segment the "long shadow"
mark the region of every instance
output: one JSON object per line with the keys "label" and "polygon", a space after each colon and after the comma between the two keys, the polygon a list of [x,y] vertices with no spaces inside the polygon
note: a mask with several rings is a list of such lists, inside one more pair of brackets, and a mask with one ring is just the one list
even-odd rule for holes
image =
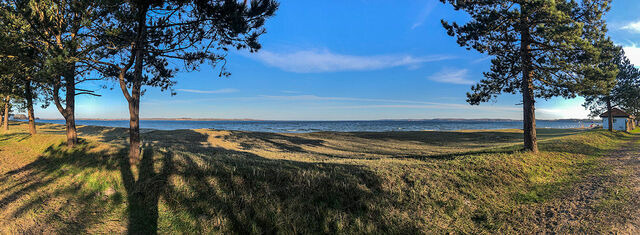
{"label": "long shadow", "polygon": [[[545,140],[548,139],[542,139],[539,143],[540,150],[547,151],[559,151],[573,154],[602,153],[609,150],[601,147],[564,139],[556,139],[551,142]],[[502,154],[511,154],[523,151],[523,146],[519,143],[510,146],[498,147],[466,151],[454,153],[434,154],[410,156],[397,156],[392,158],[411,158],[423,160],[428,159],[436,159],[449,160],[464,156],[472,155],[489,154],[501,153]],[[567,130],[570,132],[565,132],[561,130],[549,130],[547,133],[543,132],[543,136],[547,138],[563,137],[564,136],[580,133],[585,130]],[[616,138],[624,139],[627,140],[633,138],[617,133]]]}
{"label": "long shadow", "polygon": [[[51,146],[34,162],[0,176],[0,185],[7,185],[0,192],[0,211],[5,211],[9,207],[14,208],[8,218],[18,219],[33,214],[34,210],[44,214],[36,218],[44,223],[27,224],[16,233],[50,233],[81,232],[103,222],[106,216],[126,204],[127,222],[127,233],[132,234],[157,234],[161,221],[165,230],[192,233],[336,233],[363,223],[370,224],[377,231],[389,231],[392,226],[397,231],[411,232],[416,230],[409,225],[397,226],[383,219],[385,213],[382,208],[390,208],[380,197],[389,197],[380,186],[380,179],[372,172],[362,167],[354,165],[329,163],[314,163],[269,159],[251,153],[202,145],[210,136],[192,131],[181,131],[175,142],[162,142],[144,145],[142,158],[138,166],[131,166],[126,158],[126,149],[103,151],[95,144],[83,142],[73,149],[67,149],[63,144]],[[105,195],[105,188],[87,188],[89,184],[81,175],[86,171],[96,172],[111,171],[120,173],[126,201],[118,193]],[[44,210],[56,197],[71,202],[53,211]],[[308,140],[287,136],[290,143],[301,143]],[[151,133],[145,137],[148,143],[156,141]],[[177,141],[183,134],[189,135],[188,141]],[[386,205],[371,207],[377,201]],[[74,182],[65,185],[62,179]],[[60,213],[72,214],[61,218]]]}
{"label": "long shadow", "polygon": [[[244,234],[271,234],[281,232],[314,233],[339,232],[333,212],[337,211],[354,216],[364,215],[360,218],[365,222],[376,221],[383,212],[367,206],[378,198],[385,195],[381,188],[379,179],[371,172],[360,167],[350,165],[321,163],[306,163],[293,161],[266,159],[253,154],[216,148],[200,148],[193,146],[183,150],[198,153],[215,151],[214,155],[202,154],[182,156],[182,160],[177,166],[177,175],[184,182],[189,182],[190,187],[171,184],[166,195],[173,199],[166,202],[175,213],[185,210],[191,215],[208,218],[222,217],[230,220],[230,227],[226,231]],[[381,223],[377,229],[383,232],[388,224]],[[195,224],[195,231],[205,230],[200,224]],[[203,200],[212,202],[208,204],[199,203]],[[405,232],[409,232],[413,228],[404,228]],[[186,189],[198,188],[195,192]],[[348,224],[355,221],[343,221]]]}
{"label": "long shadow", "polygon": [[441,160],[452,160],[457,158],[471,155],[492,154],[498,154],[496,153],[505,154],[512,154],[523,151],[523,148],[513,147],[491,148],[490,149],[476,150],[468,151],[453,153],[433,154],[425,155],[409,155],[395,156],[390,158],[394,158],[403,159],[408,158],[420,160],[426,160],[430,159]]}
{"label": "long shadow", "polygon": [[249,133],[245,132],[234,131],[231,135],[225,136],[225,140],[230,141],[238,141],[243,149],[250,150],[265,144],[272,146],[281,151],[296,152],[306,152],[301,146],[322,146],[324,142],[323,140],[313,139],[276,133],[258,132],[253,132]]}
{"label": "long shadow", "polygon": [[[341,231],[340,221],[353,226],[356,220],[337,221],[336,212],[349,214],[365,222],[376,224],[378,231],[384,231],[392,226],[406,232],[411,232],[416,228],[398,226],[378,221],[384,212],[377,209],[372,209],[369,205],[385,195],[375,174],[359,166],[333,163],[309,163],[293,161],[269,159],[247,152],[207,146],[198,143],[206,142],[208,135],[192,132],[188,138],[192,144],[166,144],[159,142],[153,147],[167,149],[167,153],[160,156],[163,160],[163,171],[170,170],[174,178],[164,185],[163,198],[172,215],[188,214],[184,216],[171,216],[172,225],[188,233],[227,232],[244,234],[279,233],[329,233]],[[307,139],[275,134],[291,143],[321,144]],[[228,221],[222,225],[210,224],[212,220]],[[274,135],[266,133],[259,138],[267,138]],[[158,178],[165,180],[166,175]]]}
{"label": "long shadow", "polygon": [[[254,153],[205,145],[210,136],[191,130],[166,132],[159,131],[143,134],[145,143],[140,164],[132,166],[126,156],[126,147],[114,152],[96,150],[97,146],[83,142],[71,151],[62,145],[51,146],[35,161],[23,167],[0,176],[0,185],[8,185],[0,190],[0,211],[16,203],[20,204],[11,216],[15,218],[26,216],[31,211],[48,203],[50,198],[63,197],[75,202],[60,210],[64,211],[79,205],[74,211],[72,223],[67,221],[54,231],[43,231],[36,225],[17,232],[34,233],[81,232],[103,220],[103,215],[126,204],[127,230],[128,234],[154,234],[164,228],[161,232],[263,234],[286,233],[345,233],[366,231],[361,226],[368,227],[368,231],[377,231],[383,233],[416,233],[415,224],[389,219],[389,211],[404,209],[393,200],[397,195],[384,189],[381,177],[365,167],[353,164],[292,161],[265,158]],[[245,150],[268,144],[282,151],[307,152],[299,145],[322,146],[324,141],[301,135],[233,132],[227,140],[234,141],[241,139]],[[86,188],[82,178],[71,177],[85,170],[118,172],[126,195],[122,197],[118,193],[106,195],[103,188],[96,189]],[[429,138],[446,138],[436,134],[425,132],[396,137],[379,133],[346,133],[367,139],[394,138],[407,141],[425,141]],[[471,153],[460,153],[424,156],[400,156],[414,158],[451,159]],[[122,137],[122,129],[102,129],[100,133],[113,141]],[[473,153],[515,152],[515,146],[500,149],[482,150]],[[60,220],[57,213],[49,213],[41,220],[47,223]],[[479,134],[447,133],[460,139],[471,138]],[[60,177],[81,183],[58,186]],[[520,138],[520,134],[512,133],[500,140]],[[36,193],[53,188],[51,194],[44,195]],[[486,134],[499,140],[497,132]],[[92,208],[99,208],[100,213],[91,213]],[[586,146],[575,146],[583,152]],[[80,129],[87,132],[96,131],[92,129]],[[564,133],[547,133],[553,136]]]}
{"label": "long shadow", "polygon": [[480,140],[484,143],[500,143],[510,141],[515,141],[522,137],[522,135],[517,133],[491,132],[456,132],[434,131],[412,131],[410,132],[379,132],[381,133],[373,132],[359,132],[345,133],[346,136],[351,137],[356,137],[364,139],[381,140],[386,140],[409,141],[435,145],[444,144],[448,145],[466,142],[472,142]]}
{"label": "long shadow", "polygon": [[0,133],[0,141],[5,141],[16,138],[19,138],[18,142],[26,139],[30,137],[31,136],[27,133],[14,133],[4,134]]}
{"label": "long shadow", "polygon": [[[522,133],[507,132],[501,131],[408,131],[404,132],[358,132],[336,133],[312,133],[313,136],[321,136],[332,135],[352,137],[375,140],[389,140],[408,141],[421,142],[427,144],[444,144],[448,145],[467,142],[498,143],[520,142],[523,138]],[[537,129],[538,137],[542,139],[566,136],[580,133],[584,131],[579,129]]]}
{"label": "long shadow", "polygon": [[[321,132],[302,134],[256,133],[233,132],[223,138],[228,141],[238,142],[243,149],[250,150],[267,146],[271,146],[281,151],[315,154],[332,158],[353,158],[353,157],[329,155],[304,149],[302,146],[316,147],[320,146],[341,151],[355,151],[342,147],[326,145],[324,139],[344,139],[349,142],[365,143],[371,141],[391,140],[409,142],[418,142],[435,146],[446,146],[469,145],[467,151],[426,154],[413,154],[397,156],[392,153],[385,153],[392,158],[408,158],[424,160],[431,159],[449,160],[462,156],[478,154],[499,153],[511,154],[522,150],[519,144],[522,140],[522,133],[491,131],[453,132],[443,131],[407,131],[405,132],[347,132],[343,133],[329,132]],[[540,141],[547,139],[577,134],[586,131],[581,129],[538,129]],[[595,151],[600,149],[588,149],[593,146],[585,145],[580,147]],[[504,144],[508,146],[490,146],[493,144]],[[579,152],[585,149],[570,148]],[[366,149],[360,149],[359,152],[367,152]]]}
{"label": "long shadow", "polygon": [[158,206],[161,193],[166,189],[168,176],[174,172],[172,154],[162,153],[159,160],[162,161],[162,167],[159,173],[154,170],[154,152],[149,145],[145,146],[142,158],[138,166],[138,177],[136,178],[132,170],[132,166],[128,158],[122,157],[119,162],[121,175],[127,193],[128,209],[128,217],[129,221],[127,230],[129,234],[156,234],[158,226]]}
{"label": "long shadow", "polygon": [[[117,166],[113,160],[115,155],[108,151],[92,151],[94,147],[90,144],[81,142],[76,149],[70,150],[63,144],[49,146],[39,158],[29,164],[8,172],[0,176],[0,183],[3,187],[0,191],[0,211],[4,211],[11,207],[12,213],[4,213],[3,218],[8,219],[18,219],[32,217],[37,218],[38,223],[27,223],[16,227],[12,233],[25,233],[29,234],[48,233],[77,233],[83,231],[90,226],[101,222],[102,214],[97,212],[107,212],[113,209],[117,204],[110,203],[110,199],[101,198],[101,190],[84,187],[85,181],[77,177],[71,177],[75,181],[72,185],[67,183],[72,174],[79,174],[80,170],[74,170],[68,166],[72,165],[77,169],[87,170],[92,169],[114,170]],[[61,200],[67,201],[64,205],[60,205],[56,210],[46,209],[48,204],[56,205]]]}
{"label": "long shadow", "polygon": [[89,126],[81,126],[77,128],[79,135],[84,136],[98,136],[99,138],[98,140],[102,142],[113,143],[117,142],[120,143],[125,143],[128,137],[128,129],[125,128],[113,127]]}

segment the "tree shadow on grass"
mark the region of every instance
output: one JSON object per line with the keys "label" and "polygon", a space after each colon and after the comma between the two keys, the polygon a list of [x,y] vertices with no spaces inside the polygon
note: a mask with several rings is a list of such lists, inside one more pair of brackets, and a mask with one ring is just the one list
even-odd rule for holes
{"label": "tree shadow on grass", "polygon": [[[247,234],[300,233],[329,233],[355,231],[366,231],[365,225],[372,231],[399,230],[406,232],[416,231],[414,227],[384,222],[383,208],[391,205],[373,205],[377,203],[386,204],[379,198],[385,195],[380,186],[380,180],[373,172],[356,165],[329,163],[312,163],[264,158],[256,154],[205,145],[209,135],[183,130],[179,133],[188,134],[189,141],[181,144],[161,142],[154,144],[154,148],[159,149],[160,154],[156,154],[156,161],[163,162],[160,173],[147,182],[166,182],[162,187],[161,198],[167,210],[162,218],[163,224],[173,230],[189,233],[236,233]],[[287,142],[300,144],[309,143],[308,139],[285,136]],[[140,174],[142,174],[143,165],[151,163],[141,163]],[[154,197],[146,202],[158,199]]]}
{"label": "tree shadow on grass", "polygon": [[522,134],[517,133],[495,132],[490,131],[474,132],[463,132],[441,131],[411,131],[407,132],[360,132],[340,133],[349,137],[356,137],[368,140],[388,140],[405,141],[418,142],[431,145],[454,145],[464,143],[474,143],[481,139],[483,143],[501,143],[515,141],[522,138]]}
{"label": "tree shadow on grass", "polygon": [[5,141],[10,140],[15,138],[19,142],[28,139],[31,135],[27,133],[12,133],[4,134],[0,133],[0,141]]}
{"label": "tree shadow on grass", "polygon": [[[483,130],[477,130],[475,131],[417,131],[395,132],[359,132],[337,133],[313,133],[310,135],[333,135],[355,137],[371,140],[387,140],[408,141],[419,142],[431,145],[452,145],[468,143],[476,143],[480,142],[484,144],[505,143],[517,143],[523,141],[523,134],[515,131]],[[580,133],[584,131],[580,129],[537,129],[539,138],[543,139],[566,136]]]}
{"label": "tree shadow on grass", "polygon": [[[0,223],[0,230],[6,229],[6,232],[34,234],[49,233],[76,233],[84,231],[89,227],[102,222],[102,215],[116,208],[121,201],[117,199],[118,195],[103,196],[103,188],[98,185],[91,185],[97,181],[91,175],[102,170],[114,170],[117,166],[113,160],[115,156],[112,152],[105,150],[93,151],[94,145],[86,143],[80,143],[76,149],[70,150],[63,144],[49,146],[35,161],[18,169],[10,171],[0,176],[0,207],[3,223]],[[13,223],[8,228],[9,220]]]}
{"label": "tree shadow on grass", "polygon": [[[133,234],[153,234],[158,232],[267,234],[280,233],[417,233],[419,224],[392,216],[390,211],[409,211],[416,208],[396,204],[396,194],[383,190],[381,177],[363,166],[352,164],[295,161],[271,159],[244,150],[266,145],[272,146],[278,150],[313,154],[299,146],[323,146],[325,142],[313,134],[301,135],[232,132],[231,141],[242,140],[244,151],[209,146],[210,135],[192,130],[181,130],[168,132],[156,131],[143,135],[146,142],[139,165],[132,167],[126,157],[126,148],[110,149],[92,142],[83,142],[71,150],[62,145],[52,145],[35,161],[23,167],[0,176],[0,211],[5,221],[27,222],[9,231],[20,233],[123,232]],[[490,153],[512,153],[517,150],[516,146],[499,149],[481,150],[473,152],[418,156],[403,156],[403,158],[420,158],[453,159],[464,155]],[[122,230],[95,230],[95,226],[113,220]],[[120,138],[123,129],[102,129],[100,135]],[[402,137],[392,137],[405,141],[425,140],[422,132]],[[384,134],[356,133],[360,138],[386,138]],[[588,146],[575,146],[582,151]],[[28,222],[35,215],[37,222]],[[473,135],[460,135],[466,139]],[[507,139],[516,138],[508,134]]]}
{"label": "tree shadow on grass", "polygon": [[[551,140],[551,138],[563,137],[576,134],[582,133],[586,130],[576,129],[565,129],[555,130],[541,129],[543,134],[539,135],[541,139],[538,143],[541,151],[556,152],[563,152],[573,154],[601,154],[611,150],[605,146],[597,146],[569,139],[555,139]],[[472,149],[467,151],[463,151],[450,153],[435,154],[395,156],[391,158],[409,158],[423,160],[431,159],[446,160],[450,160],[465,156],[488,154],[512,154],[525,151],[520,141],[504,146],[500,146],[484,148]],[[633,138],[621,133],[611,133],[617,138],[625,140],[629,140]],[[480,135],[498,135],[502,132],[480,132]],[[506,136],[512,136],[515,134],[511,133]],[[521,137],[521,134],[516,134]],[[485,141],[485,139],[480,140]]]}
{"label": "tree shadow on grass", "polygon": [[[23,167],[0,176],[0,209],[5,220],[23,224],[13,226],[11,231],[19,233],[126,232],[130,234],[146,234],[179,232],[190,233],[332,233],[381,231],[407,233],[416,232],[415,225],[386,218],[386,210],[393,206],[387,202],[379,179],[373,172],[356,165],[329,163],[314,163],[269,159],[247,152],[203,145],[207,141],[208,135],[190,131],[183,131],[192,141],[186,142],[160,143],[144,146],[142,159],[137,167],[132,167],[125,157],[126,149],[106,148],[100,144],[85,141],[70,151],[63,144],[50,146],[37,160]],[[105,223],[124,225],[127,229],[107,228],[95,229]],[[117,212],[124,207],[125,219]],[[306,140],[288,139],[298,143]]]}
{"label": "tree shadow on grass", "polygon": [[[129,159],[122,157],[119,162],[121,176],[127,193],[128,211],[128,228],[127,230],[129,234],[153,234],[157,233],[159,212],[158,207],[160,196],[164,192],[167,185],[167,179],[174,169],[171,154],[160,152],[158,159],[154,159],[154,152],[150,146],[146,145],[140,162],[137,167],[137,178],[132,170]],[[156,173],[154,161],[161,161],[162,166],[160,171]]]}
{"label": "tree shadow on grass", "polygon": [[234,131],[231,135],[225,136],[225,140],[230,141],[238,141],[243,149],[250,150],[265,145],[274,147],[280,151],[295,152],[307,152],[300,146],[323,146],[324,140],[306,138],[284,134],[260,132],[246,132]]}
{"label": "tree shadow on grass", "polygon": [[523,151],[522,147],[513,146],[508,147],[494,148],[489,149],[466,151],[462,152],[450,153],[437,154],[421,155],[410,155],[396,156],[391,158],[400,158],[398,159],[408,158],[422,160],[427,160],[431,159],[440,160],[452,160],[461,157],[474,155],[491,154],[512,154]]}
{"label": "tree shadow on grass", "polygon": [[[189,212],[187,217],[173,217],[175,224],[189,224],[186,229],[195,232],[232,232],[244,234],[301,233],[320,233],[347,232],[350,226],[356,231],[365,231],[355,225],[357,219],[379,231],[383,231],[392,225],[381,222],[382,211],[370,207],[378,197],[383,196],[379,180],[373,173],[357,166],[328,163],[308,163],[284,160],[272,160],[248,153],[219,149],[191,147],[183,150],[194,153],[208,153],[181,155],[176,158],[176,176],[167,189],[167,205],[173,213]],[[224,222],[216,224],[201,220],[218,220]],[[377,205],[375,208],[383,208],[389,205]],[[405,232],[409,232],[412,228],[406,228]]]}

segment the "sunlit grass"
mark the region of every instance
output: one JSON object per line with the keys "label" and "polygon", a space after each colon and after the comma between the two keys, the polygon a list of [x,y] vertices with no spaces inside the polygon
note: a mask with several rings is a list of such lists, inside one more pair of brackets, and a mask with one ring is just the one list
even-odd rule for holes
{"label": "sunlit grass", "polygon": [[[126,130],[118,128],[83,127],[78,130],[85,139],[75,150],[64,147],[61,126],[51,125],[39,126],[44,134],[28,137],[24,125],[12,125],[13,132],[0,134],[0,231],[47,233],[78,231],[93,233],[121,233],[129,229],[149,229],[164,233],[436,233],[533,232],[542,226],[536,218],[536,212],[570,194],[575,185],[591,175],[607,173],[607,168],[601,164],[600,158],[630,138],[631,134],[596,131],[540,129],[539,134],[541,153],[533,154],[520,152],[521,130],[495,130],[451,132],[330,133],[286,134],[201,130],[155,131],[144,134],[145,144],[143,165],[131,168],[123,157]],[[628,198],[613,193],[597,207],[602,211],[617,207]]]}

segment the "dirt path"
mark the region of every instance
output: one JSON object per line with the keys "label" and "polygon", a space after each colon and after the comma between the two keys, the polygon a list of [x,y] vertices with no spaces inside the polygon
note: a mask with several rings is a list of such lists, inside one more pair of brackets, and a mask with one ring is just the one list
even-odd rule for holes
{"label": "dirt path", "polygon": [[626,188],[630,191],[629,194],[632,205],[627,206],[625,211],[621,211],[622,214],[626,214],[626,218],[627,220],[613,227],[613,232],[624,234],[640,234],[640,136],[635,136],[635,138],[627,143],[626,143],[624,147],[615,153],[608,156],[607,161],[613,168],[614,175],[622,176],[617,183],[623,188]]}
{"label": "dirt path", "polygon": [[548,234],[600,234],[604,233],[623,234],[640,234],[640,136],[635,136],[620,149],[610,154],[603,159],[602,165],[596,167],[594,173],[590,173],[588,179],[578,184],[568,196],[564,198],[548,202],[537,212],[539,228],[539,233]]}

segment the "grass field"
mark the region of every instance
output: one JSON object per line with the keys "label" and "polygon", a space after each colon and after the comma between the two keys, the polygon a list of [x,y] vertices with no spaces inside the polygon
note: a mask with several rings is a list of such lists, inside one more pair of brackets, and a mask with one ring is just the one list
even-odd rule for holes
{"label": "grass field", "polygon": [[38,126],[40,134],[29,137],[24,124],[12,123],[10,132],[0,133],[0,233],[123,233],[129,232],[188,233],[380,233],[531,233],[542,231],[599,233],[607,231],[626,218],[620,214],[630,196],[618,191],[583,213],[597,213],[576,224],[556,224],[549,209],[574,192],[581,183],[590,177],[613,174],[609,166],[602,162],[602,157],[637,137],[633,134],[577,130],[539,129],[538,134],[541,153],[537,154],[520,153],[521,130],[490,130],[451,132],[322,133],[288,134],[203,130],[147,131],[144,135],[143,158],[139,167],[131,167],[124,157],[127,132],[122,128],[80,127],[81,145],[69,150],[63,144],[63,126],[50,124]]}

